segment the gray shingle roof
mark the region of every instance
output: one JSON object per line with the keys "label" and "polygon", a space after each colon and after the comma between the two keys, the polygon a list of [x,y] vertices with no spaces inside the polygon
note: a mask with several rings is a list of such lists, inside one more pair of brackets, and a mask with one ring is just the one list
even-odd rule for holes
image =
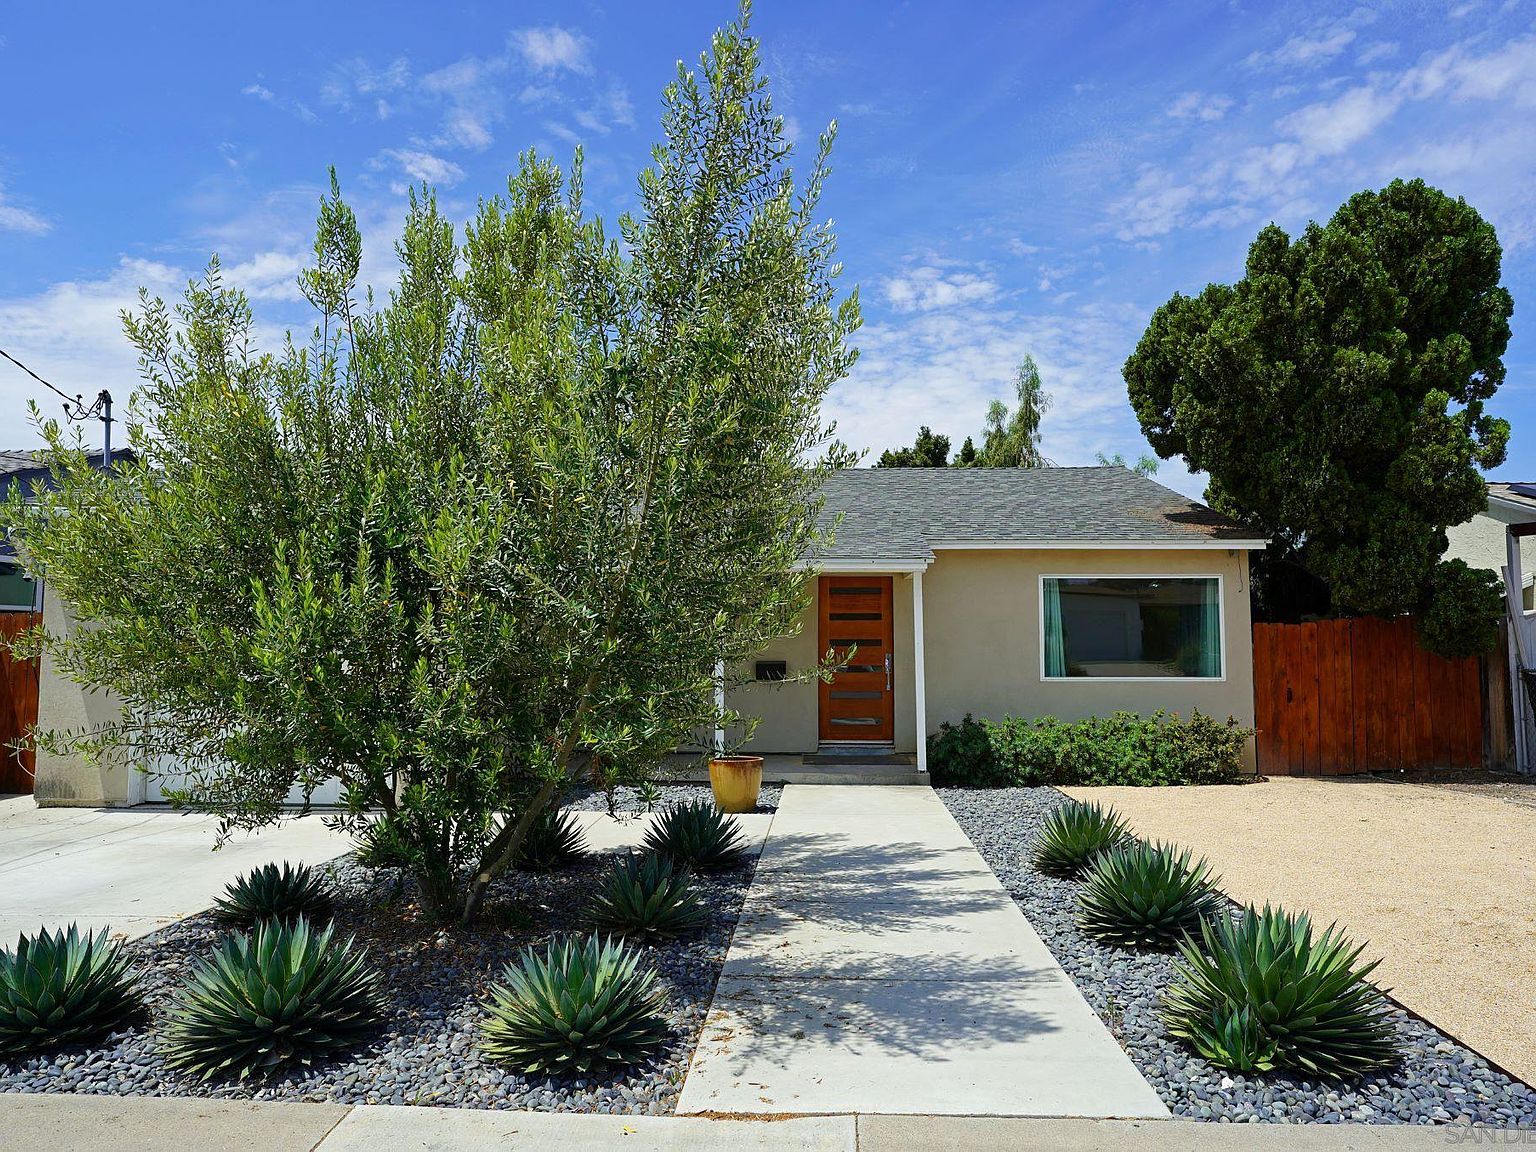
{"label": "gray shingle roof", "polygon": [[949,544],[1112,543],[1176,545],[1259,539],[1259,534],[1221,517],[1207,507],[1121,466],[1025,469],[865,468],[848,470],[829,476],[824,488],[824,525],[842,513],[832,546],[817,557],[821,560],[927,560],[934,547]]}

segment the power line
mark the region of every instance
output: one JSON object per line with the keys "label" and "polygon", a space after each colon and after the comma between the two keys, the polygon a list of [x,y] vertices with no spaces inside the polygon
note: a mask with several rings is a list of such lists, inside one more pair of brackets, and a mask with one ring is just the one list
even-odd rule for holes
{"label": "power line", "polygon": [[81,393],[71,397],[0,347],[0,356],[52,391],[63,400],[66,417],[77,422],[95,418],[101,419],[103,426],[103,467],[109,467],[111,463],[112,398],[109,391],[102,389],[92,405],[86,406]]}
{"label": "power line", "polygon": [[1,348],[0,349],[0,356],[13,364],[35,380],[44,385],[68,403],[79,405],[83,405],[83,398],[80,394],[73,397],[68,395]]}

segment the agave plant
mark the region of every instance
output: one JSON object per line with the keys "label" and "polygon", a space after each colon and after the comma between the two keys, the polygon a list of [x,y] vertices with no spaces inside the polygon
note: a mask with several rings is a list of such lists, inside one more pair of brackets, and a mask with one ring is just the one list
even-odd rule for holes
{"label": "agave plant", "polygon": [[293,866],[285,861],[281,866],[270,862],[227,884],[225,894],[214,903],[213,914],[226,923],[248,925],[271,919],[288,921],[302,916],[313,920],[327,913],[332,905],[331,890],[324,878],[308,865]]}
{"label": "agave plant", "polygon": [[134,974],[119,942],[110,940],[107,929],[81,934],[74,923],[67,929],[51,933],[43,929],[33,936],[21,935],[14,951],[0,949],[0,1059],[51,1048],[105,1034],[121,1025],[142,1007],[133,987]]}
{"label": "agave plant", "polygon": [[305,1063],[351,1046],[375,1026],[383,1011],[378,976],[352,938],[337,941],[333,924],[316,931],[302,915],[291,922],[262,920],[251,933],[227,934],[208,959],[197,961],[171,1012],[166,1044],[170,1063],[203,1077],[264,1075],[290,1061]]}
{"label": "agave plant", "polygon": [[483,1027],[482,1051],[491,1060],[505,1062],[528,1074],[584,1074],[600,1067],[638,1063],[667,1038],[666,997],[652,969],[639,967],[639,955],[620,942],[595,936],[550,943],[541,954],[526,948],[517,962],[507,966],[501,983],[493,984],[483,1006],[489,1017]]}
{"label": "agave plant", "polygon": [[1130,948],[1170,948],[1187,933],[1195,932],[1206,917],[1219,914],[1226,906],[1204,858],[1191,863],[1191,852],[1168,845],[1131,841],[1099,854],[1089,866],[1078,896],[1078,923],[1087,934],[1107,943]]}
{"label": "agave plant", "polygon": [[707,922],[708,912],[699,900],[686,873],[675,869],[670,858],[649,854],[641,856],[628,854],[615,862],[590,910],[590,916],[597,929],[614,934],[649,937],[672,937],[698,930]]}
{"label": "agave plant", "polygon": [[1052,810],[1044,821],[1033,850],[1033,866],[1040,872],[1064,878],[1079,877],[1096,857],[1131,838],[1130,828],[1112,808],[1107,809],[1096,803],[1069,801]]}
{"label": "agave plant", "polygon": [[586,854],[588,850],[585,834],[573,813],[549,806],[543,810],[529,826],[518,856],[517,867],[527,871],[547,872],[569,867]]}
{"label": "agave plant", "polygon": [[1238,919],[1224,916],[1204,921],[1199,942],[1187,938],[1180,943],[1174,983],[1163,1002],[1162,1013],[1171,1034],[1185,1040],[1204,1058],[1233,1069],[1263,1071],[1285,1067],[1326,1078],[1349,1078],[1393,1063],[1400,1054],[1384,991],[1368,979],[1379,961],[1356,965],[1361,952],[1333,925],[1315,937],[1308,915],[1293,915],[1266,905],[1262,912],[1248,906]]}
{"label": "agave plant", "polygon": [[745,853],[746,843],[737,819],[717,811],[707,800],[670,806],[656,817],[641,845],[643,851],[656,855],[666,856],[684,867],[700,870],[723,869],[736,865]]}

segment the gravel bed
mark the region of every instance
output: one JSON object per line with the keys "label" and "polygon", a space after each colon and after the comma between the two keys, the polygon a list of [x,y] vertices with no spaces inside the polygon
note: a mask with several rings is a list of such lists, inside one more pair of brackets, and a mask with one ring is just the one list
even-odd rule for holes
{"label": "gravel bed", "polygon": [[1227,1122],[1475,1123],[1501,1127],[1536,1126],[1536,1091],[1490,1067],[1484,1059],[1403,1010],[1393,1013],[1406,1056],[1395,1069],[1353,1082],[1322,1082],[1279,1075],[1239,1075],[1214,1067],[1168,1036],[1155,1011],[1160,997],[1172,980],[1172,957],[1164,953],[1125,951],[1098,944],[1077,929],[1074,918],[1077,884],[1040,874],[1029,865],[1028,851],[1040,821],[1066,798],[1051,788],[1015,788],[992,790],[940,789],[945,804],[1072,979],[1173,1113],[1180,1117]]}
{"label": "gravel bed", "polygon": [[480,996],[521,948],[583,927],[580,914],[613,856],[596,853],[571,870],[548,875],[511,873],[494,888],[481,926],[438,930],[422,920],[402,880],[361,868],[349,857],[325,866],[338,888],[337,920],[343,933],[356,934],[383,976],[389,1010],[380,1031],[347,1058],[283,1071],[264,1081],[204,1083],[167,1067],[156,1047],[156,1029],[192,958],[208,953],[222,930],[206,915],[189,919],[129,945],[151,1019],[85,1047],[0,1064],[0,1091],[268,1099],[354,1104],[401,1104],[597,1113],[670,1114],[674,1109],[756,860],[735,870],[698,877],[698,888],[711,913],[708,930],[694,939],[667,942],[643,949],[671,996],[671,1036],[667,1046],[645,1065],[588,1079],[527,1078],[481,1059],[477,1050]]}
{"label": "gravel bed", "polygon": [[[659,797],[654,806],[658,810],[671,805],[705,801],[713,803],[713,793],[708,783],[667,782],[658,784],[656,790]],[[613,810],[621,815],[641,812],[647,810],[638,789],[625,786],[614,789]],[[606,811],[609,807],[608,795],[600,790],[576,793],[564,806],[571,809],[590,811]],[[782,785],[764,783],[760,791],[755,813],[771,813],[778,809],[782,792]]]}

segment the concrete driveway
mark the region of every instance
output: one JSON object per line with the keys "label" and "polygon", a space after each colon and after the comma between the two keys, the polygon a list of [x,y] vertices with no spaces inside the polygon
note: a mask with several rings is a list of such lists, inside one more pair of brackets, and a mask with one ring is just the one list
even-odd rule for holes
{"label": "concrete driveway", "polygon": [[253,835],[237,834],[215,853],[216,819],[153,807],[119,809],[37,808],[30,796],[0,798],[0,946],[10,946],[20,932],[78,924],[83,928],[107,927],[130,938],[145,935],[174,921],[207,909],[232,878],[266,862],[280,861],[319,863],[347,852],[348,838],[330,831],[313,815]]}

